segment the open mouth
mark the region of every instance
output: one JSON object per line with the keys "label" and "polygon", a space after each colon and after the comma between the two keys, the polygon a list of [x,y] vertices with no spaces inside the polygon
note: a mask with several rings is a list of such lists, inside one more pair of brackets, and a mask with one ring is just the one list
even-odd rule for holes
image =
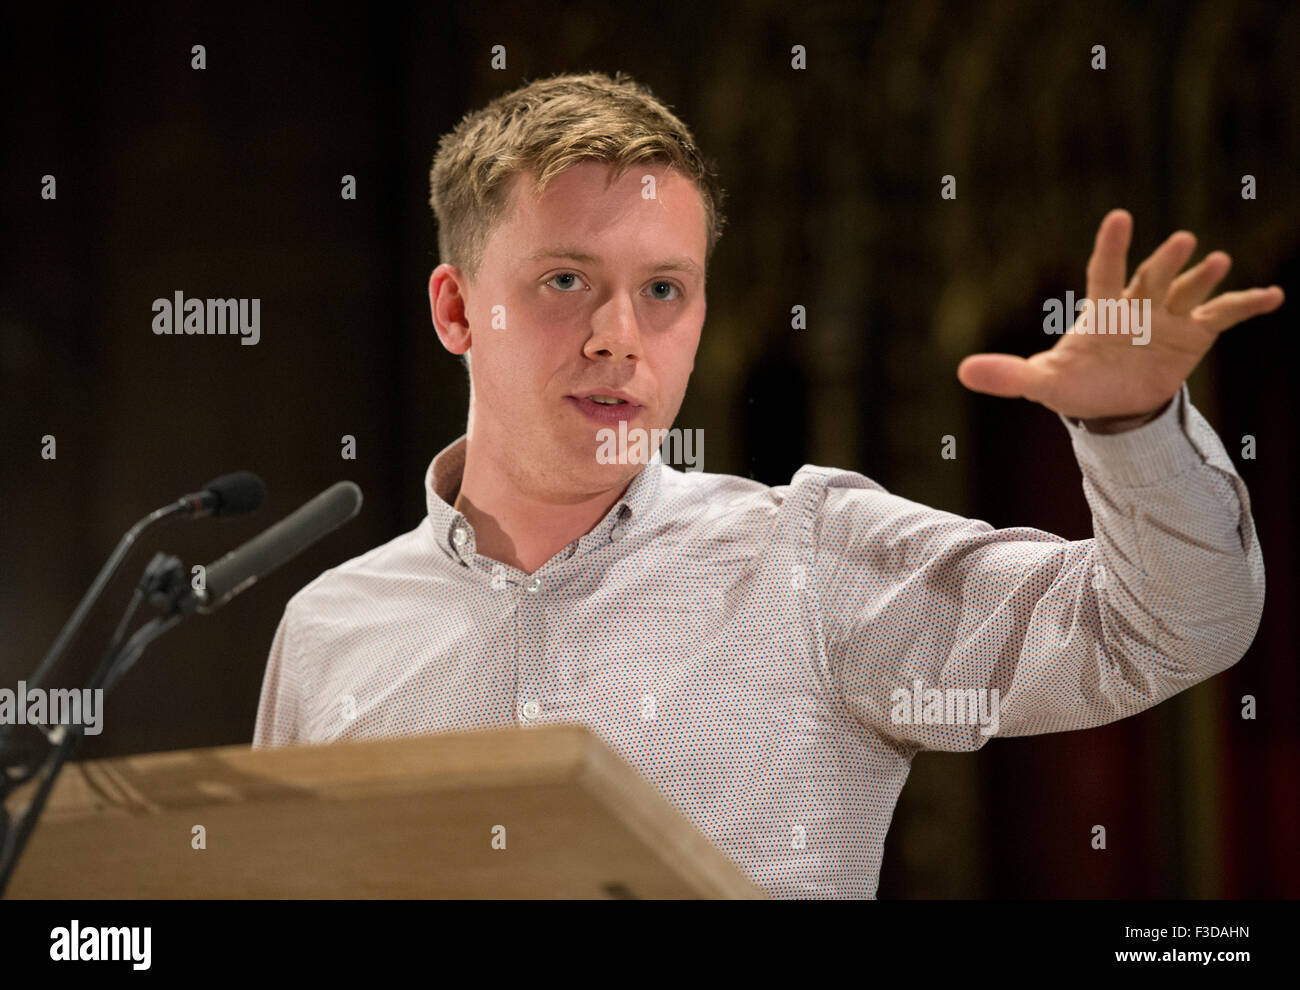
{"label": "open mouth", "polygon": [[576,409],[593,421],[607,424],[630,421],[636,417],[643,410],[642,406],[614,396],[607,396],[598,394],[586,397],[566,396],[566,401],[572,403]]}

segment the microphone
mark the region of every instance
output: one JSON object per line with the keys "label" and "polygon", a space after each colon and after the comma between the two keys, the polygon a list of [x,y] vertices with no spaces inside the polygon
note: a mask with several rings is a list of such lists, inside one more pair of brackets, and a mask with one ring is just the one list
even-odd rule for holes
{"label": "microphone", "polygon": [[362,502],[362,490],[352,481],[340,481],[277,523],[207,567],[203,591],[190,590],[176,602],[175,610],[188,615],[196,610],[204,614],[209,614],[357,514]]}
{"label": "microphone", "polygon": [[[209,613],[358,513],[362,500],[359,486],[349,481],[335,484],[298,510],[208,567],[204,591],[187,590],[183,596],[172,597],[179,561],[162,554],[155,555],[104,658],[91,679],[92,689],[109,690],[131,667],[148,645],[196,609]],[[63,725],[46,735],[53,747],[45,757],[36,758],[29,743],[9,743],[9,725],[0,724],[0,752],[6,765],[0,766],[0,891],[2,895],[62,767],[77,750],[83,737],[77,725],[66,731]],[[254,509],[265,494],[261,480],[245,471],[215,479],[203,490],[186,496],[148,516],[125,536],[32,680],[39,683],[119,564],[138,532],[160,518],[182,512],[192,518],[210,515],[236,515]],[[120,638],[147,587],[173,603],[169,613],[143,625],[120,647]],[[45,776],[13,829],[4,801],[10,791],[43,770]],[[17,766],[10,765],[12,757],[20,760]]]}
{"label": "microphone", "polygon": [[184,506],[182,510],[188,518],[202,518],[210,516],[233,517],[254,511],[264,499],[266,491],[262,478],[251,472],[241,471],[220,476],[208,483],[203,490],[183,496],[177,501]]}
{"label": "microphone", "polygon": [[[241,471],[216,478],[201,491],[193,493],[155,510],[132,526],[121,539],[34,673],[27,680],[29,689],[40,685],[49,674],[85,621],[91,609],[117,571],[141,533],[161,520],[177,515],[187,518],[200,518],[211,515],[233,516],[251,512],[259,506],[266,491],[261,478],[251,472]],[[0,726],[0,736],[5,728]]]}

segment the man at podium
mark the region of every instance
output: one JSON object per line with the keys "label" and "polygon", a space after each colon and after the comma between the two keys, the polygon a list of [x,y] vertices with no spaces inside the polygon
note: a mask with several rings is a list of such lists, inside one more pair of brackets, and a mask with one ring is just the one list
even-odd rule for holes
{"label": "man at podium", "polygon": [[701,470],[702,439],[672,428],[690,379],[706,313],[706,271],[724,224],[718,180],[684,123],[629,77],[588,74],[539,79],[467,116],[441,141],[430,176],[441,258],[428,283],[433,325],[447,351],[464,357],[471,385],[466,433],[435,456],[424,478],[428,513],[412,531],[322,574],[289,601],[270,651],[254,736],[254,747],[570,722],[587,725],[652,782],[773,897],[875,897],[886,831],[917,751],[974,751],[991,739],[1095,727],[1140,712],[1238,662],[1261,618],[1265,576],[1246,489],[1217,435],[1190,402],[1185,380],[1221,331],[1281,304],[1279,288],[1210,295],[1229,265],[1218,251],[1186,270],[1196,238],[1178,231],[1130,274],[1125,265],[1133,218],[1113,210],[1098,229],[1078,322],[1033,358],[975,354],[960,365],[959,380],[976,391],[1033,400],[1056,412],[1077,458],[1095,537],[1073,542],[1033,528],[1001,528],[908,501],[853,470],[807,464],[779,487]]}

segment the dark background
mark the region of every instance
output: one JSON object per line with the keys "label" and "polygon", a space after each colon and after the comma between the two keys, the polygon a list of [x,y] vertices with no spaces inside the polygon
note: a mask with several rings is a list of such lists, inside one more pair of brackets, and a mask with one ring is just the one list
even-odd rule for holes
{"label": "dark background", "polygon": [[[4,14],[0,312],[0,684],[12,687],[35,667],[123,531],[146,512],[224,472],[247,467],[267,479],[269,501],[249,519],[162,527],[134,551],[55,683],[79,685],[150,555],[162,548],[192,564],[211,561],[340,478],[356,480],[367,498],[359,517],[213,616],[191,619],[153,647],[107,702],[105,734],[87,740],[86,757],[248,742],[268,648],[287,598],[320,572],[418,525],[425,508],[422,474],[436,452],[463,432],[468,391],[462,366],[438,344],[428,315],[427,279],[438,260],[426,178],[439,135],[494,96],[553,72],[625,69],[674,107],[721,169],[729,224],[711,266],[708,321],[679,426],[705,430],[705,469],[782,484],[806,461],[857,469],[906,497],[1004,526],[1033,525],[1076,540],[1092,535],[1078,469],[1056,415],[1029,403],[977,396],[958,385],[954,367],[967,352],[1042,350],[1042,300],[1082,291],[1084,267],[1103,213],[1122,205],[1136,217],[1131,265],[1180,227],[1235,259],[1222,290],[1280,283],[1289,295],[1281,310],[1228,331],[1191,381],[1192,393],[1248,481],[1270,586],[1262,629],[1240,665],[1144,714],[1092,731],[994,742],[977,754],[920,754],[887,841],[881,897],[1293,897],[1300,893],[1295,584],[1296,392],[1289,364],[1297,309],[1300,4],[1099,2],[1073,8],[1028,2],[878,6],[760,0],[718,7],[670,1],[649,6],[488,4],[390,6],[137,4],[124,9],[12,5]],[[262,338],[154,336],[151,301],[179,290],[189,297],[260,297]],[[1107,825],[1108,850],[1089,848],[1092,825]],[[808,307],[809,329],[789,329],[794,304]],[[359,199],[340,199],[342,175],[357,176]],[[939,198],[942,175],[957,176],[957,200]],[[957,436],[957,460],[939,458],[942,435]],[[57,201],[39,197],[44,174],[57,176]],[[57,460],[40,459],[42,435],[57,437]],[[357,460],[340,459],[342,435],[357,437]],[[807,46],[808,69],[790,69],[794,44]],[[1092,45],[1106,45],[1107,69],[1090,69]],[[1258,698],[1257,720],[1239,717],[1244,694]],[[507,70],[490,69],[492,46],[506,46]],[[1242,175],[1256,176],[1258,199],[1241,199]],[[206,46],[207,69],[190,68],[193,44]],[[1245,435],[1257,438],[1257,460],[1240,459]]]}

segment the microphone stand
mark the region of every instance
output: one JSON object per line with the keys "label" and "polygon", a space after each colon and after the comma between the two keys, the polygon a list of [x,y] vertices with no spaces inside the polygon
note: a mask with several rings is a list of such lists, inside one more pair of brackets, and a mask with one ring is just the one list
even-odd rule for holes
{"label": "microphone stand", "polygon": [[140,533],[160,520],[180,512],[190,511],[190,504],[184,499],[158,509],[139,521],[123,536],[54,642],[46,656],[28,680],[29,685],[38,687],[65,651],[72,638],[80,628],[94,604],[125,559]]}
{"label": "microphone stand", "polygon": [[[179,559],[158,552],[145,570],[102,661],[91,678],[88,689],[107,691],[121,679],[148,645],[196,610],[210,612],[356,514],[361,504],[361,491],[354,483],[341,481],[259,535],[209,566],[205,588],[191,590],[185,579],[187,572]],[[16,863],[63,765],[80,745],[85,730],[79,725],[60,725],[45,734],[54,750],[38,761],[25,746],[11,745],[6,734],[0,731],[0,764],[4,771],[0,784],[0,897],[4,893]],[[117,567],[137,534],[154,520],[178,511],[205,511],[207,507],[195,503],[208,493],[199,493],[149,515],[125,536],[36,674],[42,678]],[[46,773],[15,829],[3,801],[14,788],[31,779],[44,768]],[[164,614],[141,626],[124,645],[120,642],[139,604],[146,599]],[[248,482],[235,474],[216,481],[214,486],[231,479],[244,487],[243,502],[247,501]],[[10,764],[14,755],[21,757],[16,768]]]}
{"label": "microphone stand", "polygon": [[[146,647],[182,620],[189,612],[179,607],[178,602],[187,589],[184,580],[185,568],[177,558],[158,553],[146,568],[108,648],[85,688],[110,690],[130,668]],[[2,897],[18,861],[65,763],[79,751],[84,735],[84,725],[57,725],[45,735],[52,748],[36,762],[29,762],[27,753],[17,768],[6,765],[0,783],[0,893]],[[32,799],[15,824],[4,803],[5,798],[17,787],[34,777],[43,770],[45,774]],[[120,643],[126,628],[142,601],[146,598],[165,613],[141,626],[125,644]],[[114,571],[121,561],[111,559],[100,575]],[[127,535],[133,539],[133,534],[164,510],[159,510]],[[0,745],[0,757],[9,763],[4,747]],[[125,538],[119,548],[130,542]]]}
{"label": "microphone stand", "polygon": [[[152,512],[132,526],[121,539],[34,673],[27,680],[32,687],[40,686],[84,622],[91,609],[123,562],[140,534],[160,520],[181,513],[193,518],[212,516],[241,515],[255,509],[264,497],[265,487],[261,479],[250,472],[241,471],[215,478],[203,490],[188,494]],[[0,726],[0,753],[4,750],[8,726]]]}

